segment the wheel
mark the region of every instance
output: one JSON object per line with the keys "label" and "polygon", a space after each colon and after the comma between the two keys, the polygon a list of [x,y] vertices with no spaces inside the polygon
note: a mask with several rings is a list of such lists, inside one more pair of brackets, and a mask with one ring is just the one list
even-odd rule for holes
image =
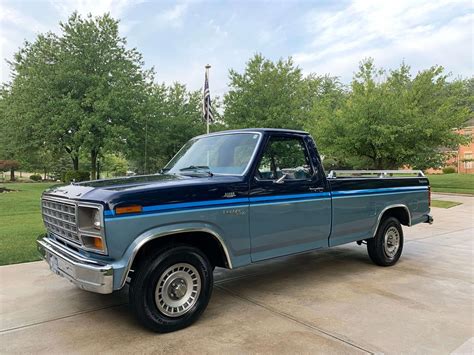
{"label": "wheel", "polygon": [[395,217],[389,217],[382,220],[376,233],[375,237],[367,240],[367,248],[370,259],[376,264],[380,266],[393,266],[399,259],[402,252],[404,239],[403,232],[400,222]]}
{"label": "wheel", "polygon": [[212,267],[207,257],[197,248],[186,246],[178,246],[157,252],[137,267],[130,284],[129,298],[132,309],[139,321],[153,331],[163,333],[175,331],[187,327],[197,320],[207,306],[212,292],[213,284],[213,278]]}

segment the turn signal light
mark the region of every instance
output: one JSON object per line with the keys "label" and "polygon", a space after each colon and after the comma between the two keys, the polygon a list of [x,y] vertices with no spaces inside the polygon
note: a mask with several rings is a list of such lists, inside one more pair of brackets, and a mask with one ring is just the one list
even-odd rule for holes
{"label": "turn signal light", "polygon": [[133,205],[129,206],[119,207],[115,208],[115,213],[118,214],[137,213],[143,212],[142,211],[142,206],[138,205]]}
{"label": "turn signal light", "polygon": [[88,250],[98,252],[104,254],[106,250],[106,247],[104,239],[98,236],[85,235],[81,235],[82,240],[83,244],[87,249]]}
{"label": "turn signal light", "polygon": [[95,237],[93,238],[92,239],[94,248],[95,248],[99,250],[104,250],[103,241],[101,238]]}

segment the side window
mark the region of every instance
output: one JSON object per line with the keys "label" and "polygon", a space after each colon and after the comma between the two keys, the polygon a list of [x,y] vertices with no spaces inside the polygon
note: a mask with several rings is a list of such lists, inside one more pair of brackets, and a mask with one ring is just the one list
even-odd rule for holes
{"label": "side window", "polygon": [[285,175],[285,180],[300,180],[312,178],[312,171],[310,161],[306,148],[302,139],[297,137],[272,137],[267,145],[257,170],[257,178],[263,180],[275,180]]}

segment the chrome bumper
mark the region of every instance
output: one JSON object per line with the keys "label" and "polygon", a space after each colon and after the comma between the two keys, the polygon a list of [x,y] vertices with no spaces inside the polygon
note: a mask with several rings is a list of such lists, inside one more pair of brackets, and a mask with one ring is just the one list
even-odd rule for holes
{"label": "chrome bumper", "polygon": [[97,293],[108,294],[113,292],[113,269],[111,265],[103,264],[94,260],[88,259],[76,252],[68,249],[45,235],[41,235],[37,240],[37,248],[43,258],[49,265],[51,270],[55,273],[69,280],[81,289]]}

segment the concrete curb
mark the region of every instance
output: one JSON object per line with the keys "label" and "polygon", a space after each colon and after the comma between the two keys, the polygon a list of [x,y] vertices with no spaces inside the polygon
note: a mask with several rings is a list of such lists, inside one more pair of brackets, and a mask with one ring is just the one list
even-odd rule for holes
{"label": "concrete curb", "polygon": [[434,191],[432,189],[432,194],[447,195],[457,196],[470,197],[474,197],[474,195],[472,194],[453,193],[444,192],[440,192]]}

